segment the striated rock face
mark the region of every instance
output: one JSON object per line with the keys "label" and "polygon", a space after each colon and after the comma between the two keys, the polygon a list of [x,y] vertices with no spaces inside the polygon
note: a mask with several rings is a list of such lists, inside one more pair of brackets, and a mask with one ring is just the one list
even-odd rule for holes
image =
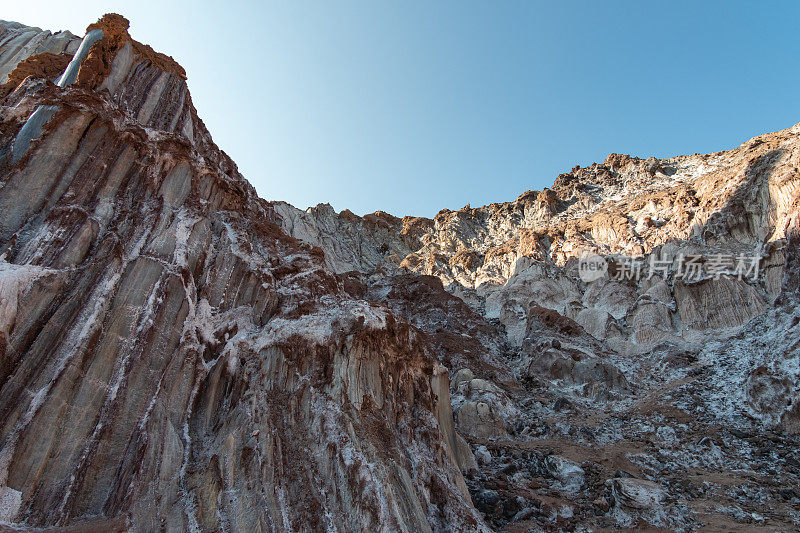
{"label": "striated rock face", "polygon": [[[0,263],[0,413],[0,520],[31,526],[69,526],[140,531],[379,530],[485,529],[472,503],[460,469],[475,464],[468,446],[454,430],[447,378],[426,337],[386,307],[349,294],[345,281],[326,268],[323,252],[283,233],[273,206],[258,197],[230,159],[215,146],[192,106],[182,68],[131,39],[121,16],[107,16],[88,30],[102,30],[102,37],[90,47],[73,84],[61,88],[36,73],[25,76],[2,100]],[[32,113],[44,105],[55,109],[27,150],[12,164],[12,145]],[[14,72],[41,59],[48,48],[29,46],[27,59],[8,38],[0,49],[1,63]],[[5,23],[3,31],[49,42],[41,31]]]}
{"label": "striated rock face", "polygon": [[[526,192],[512,202],[438,213],[433,220],[376,213],[361,217],[323,205],[303,211],[261,198],[214,143],[191,103],[184,70],[171,59],[132,39],[125,18],[108,14],[78,37],[0,21],[0,520],[17,528],[62,526],[72,531],[370,531],[595,530],[609,527],[786,531],[800,527],[800,461],[800,252],[800,126],[754,138],[731,151],[658,160],[612,154],[602,163],[560,175],[550,189]],[[585,254],[598,255],[600,275],[587,277]]]}

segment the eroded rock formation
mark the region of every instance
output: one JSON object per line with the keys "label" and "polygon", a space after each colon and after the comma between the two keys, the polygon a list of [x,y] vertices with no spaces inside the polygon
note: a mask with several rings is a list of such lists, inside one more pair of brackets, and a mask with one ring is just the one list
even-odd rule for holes
{"label": "eroded rock formation", "polygon": [[[124,527],[139,531],[170,530],[431,530],[448,524],[465,529],[481,530],[484,522],[472,505],[459,463],[472,461],[470,449],[454,431],[447,377],[425,337],[387,308],[350,295],[343,280],[324,268],[324,253],[281,232],[273,206],[258,197],[230,159],[216,147],[193,109],[181,68],[131,39],[121,16],[107,16],[88,29],[104,32],[81,65],[74,85],[57,87],[47,73],[13,68],[2,109],[3,141],[0,288],[3,298],[0,338],[0,502],[1,520],[33,526],[79,525],[86,521],[103,528]],[[30,116],[42,105],[56,109],[25,153],[12,163],[12,145]],[[14,51],[19,37],[0,43],[0,58]],[[38,64],[34,54],[23,65]]]}
{"label": "eroded rock formation", "polygon": [[[631,527],[649,525],[685,531],[702,526],[748,530],[759,527],[785,529],[798,528],[798,495],[791,488],[798,480],[797,446],[800,336],[795,268],[800,194],[800,126],[756,137],[730,151],[657,160],[611,154],[604,162],[558,176],[552,188],[526,192],[513,202],[441,212],[433,219],[388,217],[381,213],[360,218],[322,205],[302,211],[285,204],[274,204],[289,234],[323,249],[327,266],[367,285],[369,297],[386,303],[435,340],[439,357],[450,369],[455,427],[469,440],[480,467],[467,477],[474,502],[494,527],[522,528]],[[580,258],[590,254],[604,255],[610,272],[588,283],[579,276]],[[570,460],[588,469],[578,490],[576,468],[560,468]],[[749,275],[734,274],[736,261],[758,263]],[[700,276],[680,276],[694,257],[701,265]],[[625,272],[630,257],[637,257],[641,270]]]}
{"label": "eroded rock formation", "polygon": [[[730,151],[658,160],[612,154],[602,163],[560,175],[550,189],[527,192],[512,202],[439,213],[433,220],[376,213],[362,217],[322,205],[305,210],[259,198],[228,157],[216,147],[192,104],[181,66],[131,38],[125,18],[107,14],[81,38],[0,21],[0,520],[14,528],[63,526],[75,530],[307,531],[558,530],[640,527],[792,530],[800,526],[797,449],[800,442],[800,339],[798,225],[800,189],[800,126],[757,137]],[[601,254],[609,272],[595,280],[581,277],[581,256]],[[758,269],[739,276],[721,258],[758,258]],[[697,258],[703,275],[688,277],[686,258]],[[639,257],[642,272],[629,271],[628,255]]]}

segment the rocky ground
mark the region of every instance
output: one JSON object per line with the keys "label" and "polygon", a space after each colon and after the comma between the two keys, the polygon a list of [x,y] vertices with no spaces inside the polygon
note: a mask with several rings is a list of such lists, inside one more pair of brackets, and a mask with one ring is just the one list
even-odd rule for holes
{"label": "rocky ground", "polygon": [[[604,162],[559,175],[550,189],[526,192],[512,202],[402,219],[380,212],[361,217],[323,205],[305,211],[259,198],[228,157],[216,147],[192,105],[184,70],[171,59],[130,38],[124,18],[110,15],[88,28],[87,39],[0,21],[0,476],[0,529],[254,531],[593,531],[620,530],[794,531],[800,528],[800,340],[798,224],[800,188],[800,126],[754,138],[729,151],[659,160],[611,154]],[[590,279],[584,270],[588,253],[600,257],[606,273]]]}

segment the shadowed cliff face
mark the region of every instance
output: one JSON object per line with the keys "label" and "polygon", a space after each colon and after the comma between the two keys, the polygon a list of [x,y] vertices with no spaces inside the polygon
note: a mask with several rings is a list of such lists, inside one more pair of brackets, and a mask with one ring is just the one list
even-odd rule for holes
{"label": "shadowed cliff face", "polygon": [[[191,103],[184,70],[171,59],[132,39],[125,18],[109,14],[86,30],[95,42],[0,21],[0,521],[21,527],[62,526],[68,530],[291,531],[565,530],[634,527],[791,530],[799,527],[800,479],[800,324],[797,243],[800,188],[800,126],[754,138],[731,151],[658,160],[611,154],[604,162],[558,176],[552,188],[524,193],[513,202],[441,212],[433,220],[376,213],[362,217],[322,205],[305,211],[260,199],[232,161],[216,147]],[[678,276],[686,257],[697,257],[706,270],[719,257],[759,257],[755,275]],[[609,273],[596,279],[582,278],[580,256],[602,254]],[[664,269],[625,276],[628,255]]]}
{"label": "shadowed cliff face", "polygon": [[[0,62],[10,74],[0,112],[0,253],[0,520],[31,526],[68,526],[141,531],[376,530],[484,529],[482,518],[474,509],[459,467],[475,464],[468,446],[454,431],[446,372],[436,360],[426,339],[388,308],[349,295],[339,278],[325,267],[322,251],[285,235],[271,205],[258,197],[227,156],[217,148],[193,108],[182,69],[169,59],[130,39],[123,18],[110,15],[88,29],[104,32],[83,60],[73,85],[56,87],[49,54],[75,53],[74,38],[2,23]],[[54,110],[25,152],[12,155],[13,143],[34,111],[44,105]],[[53,42],[68,42],[56,51]]]}

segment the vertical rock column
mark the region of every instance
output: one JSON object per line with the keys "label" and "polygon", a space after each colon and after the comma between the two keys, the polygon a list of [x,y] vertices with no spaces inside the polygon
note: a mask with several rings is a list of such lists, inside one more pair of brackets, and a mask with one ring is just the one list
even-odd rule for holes
{"label": "vertical rock column", "polygon": [[[11,163],[16,163],[26,152],[32,140],[39,137],[43,126],[53,115],[57,111],[57,106],[39,106],[31,115],[20,130],[14,141],[12,148]],[[74,83],[77,79],[81,63],[85,59],[94,43],[103,37],[103,30],[94,28],[85,35],[78,50],[56,84],[63,88]]]}

